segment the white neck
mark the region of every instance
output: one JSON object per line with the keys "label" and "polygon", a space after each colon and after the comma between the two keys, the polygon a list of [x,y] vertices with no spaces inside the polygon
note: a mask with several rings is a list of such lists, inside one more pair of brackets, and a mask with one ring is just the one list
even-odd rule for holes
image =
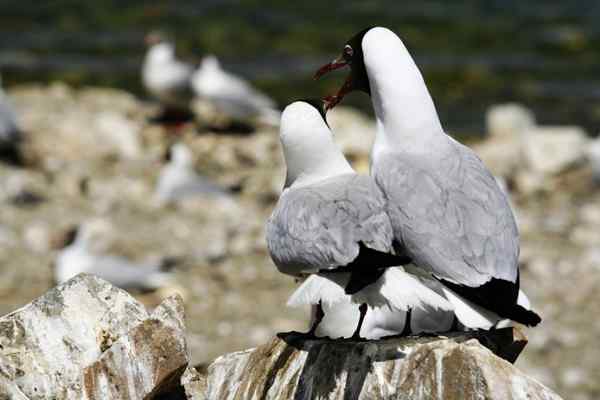
{"label": "white neck", "polygon": [[298,155],[288,151],[284,151],[287,166],[287,170],[285,187],[290,187],[295,188],[308,185],[336,176],[344,174],[355,173],[353,169],[343,155],[335,148],[336,151],[330,151],[314,152],[311,154]]}
{"label": "white neck", "polygon": [[372,101],[379,128],[374,147],[385,147],[397,150],[425,148],[432,137],[444,134],[435,106],[420,72],[402,41],[392,32],[384,28],[374,28],[364,36],[362,44],[365,65],[369,79]]}
{"label": "white neck", "polygon": [[287,173],[285,187],[299,187],[307,185],[335,176],[355,172],[333,140],[332,134],[317,110],[302,102],[296,102],[286,108],[283,113],[281,127],[281,140],[287,168]]}

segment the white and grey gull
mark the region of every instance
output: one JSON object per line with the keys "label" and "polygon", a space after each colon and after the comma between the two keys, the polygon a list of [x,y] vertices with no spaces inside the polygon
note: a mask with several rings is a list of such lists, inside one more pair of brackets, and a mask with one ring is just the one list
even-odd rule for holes
{"label": "white and grey gull", "polygon": [[406,273],[401,266],[407,259],[393,252],[393,233],[382,193],[370,177],[357,174],[334,143],[331,131],[317,105],[304,101],[297,101],[285,108],[282,115],[280,135],[287,171],[284,190],[267,224],[267,244],[272,259],[281,272],[294,276],[307,278],[290,298],[289,305],[313,304],[317,306],[317,311],[310,333],[314,335],[323,316],[323,310],[342,302],[360,303],[360,316],[352,337],[360,338],[362,323],[369,308],[393,307],[405,311],[412,308],[433,309],[451,309],[450,304],[442,297],[422,284],[418,278]]}
{"label": "white and grey gull", "polygon": [[142,64],[142,82],[146,90],[163,105],[165,116],[185,113],[189,110],[190,104],[194,96],[191,80],[195,67],[191,64],[177,58],[175,43],[162,32],[155,31],[148,34],[145,39],[148,48]]}
{"label": "white and grey gull", "polygon": [[114,284],[124,289],[153,290],[172,284],[174,280],[173,273],[164,270],[172,265],[173,260],[166,258],[161,260],[146,262],[135,262],[124,257],[107,252],[103,242],[110,228],[109,224],[103,220],[94,219],[81,224],[76,228],[70,231],[66,245],[58,254],[54,263],[54,278],[57,283],[62,283],[81,273],[93,274]]}
{"label": "white and grey gull", "polygon": [[269,125],[278,126],[281,115],[281,111],[277,110],[275,101],[260,91],[243,78],[223,69],[217,57],[213,55],[206,55],[202,60],[199,67],[194,73],[192,79],[192,86],[196,95],[209,103],[219,113],[233,120],[247,121],[252,120]]}
{"label": "white and grey gull", "polygon": [[446,134],[438,117],[436,109],[420,71],[403,43],[396,34],[386,28],[374,27],[361,31],[346,43],[341,56],[317,71],[316,79],[334,69],[350,66],[350,73],[338,94],[326,98],[328,108],[334,107],[348,93],[357,90],[370,94],[377,123],[377,132],[371,154],[371,174],[387,200],[386,210],[391,220],[395,239],[417,268],[429,273],[443,284],[446,296],[452,302],[458,319],[468,328],[491,328],[504,318],[530,326],[536,326],[542,319],[530,307],[520,288],[518,263],[519,249],[519,234],[509,202],[492,175],[473,151]]}
{"label": "white and grey gull", "polygon": [[197,173],[194,168],[193,155],[189,147],[181,142],[172,145],[168,150],[168,162],[160,171],[157,182],[154,195],[154,200],[158,205],[162,205],[172,203],[176,203],[183,200],[202,196],[223,199],[229,199],[230,195],[226,190],[208,179],[208,178]]}

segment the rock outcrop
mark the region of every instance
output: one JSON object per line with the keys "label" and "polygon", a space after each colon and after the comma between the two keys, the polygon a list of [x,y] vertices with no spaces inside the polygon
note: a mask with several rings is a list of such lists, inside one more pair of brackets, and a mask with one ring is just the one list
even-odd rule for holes
{"label": "rock outcrop", "polygon": [[253,399],[409,399],[413,400],[424,399],[509,399],[548,400],[561,398],[548,388],[528,377],[507,361],[493,353],[514,361],[527,342],[517,331],[510,328],[491,332],[474,332],[458,334],[450,338],[432,337],[391,338],[369,342],[309,340],[297,334],[283,334],[263,346],[222,356],[201,371],[189,369],[182,379],[188,398],[196,400]]}
{"label": "rock outcrop", "polygon": [[55,288],[26,306],[0,319],[0,399],[152,399],[167,392],[177,390],[179,379],[189,360],[186,341],[182,300],[177,296],[168,298],[150,314],[127,293],[92,275],[80,275]]}

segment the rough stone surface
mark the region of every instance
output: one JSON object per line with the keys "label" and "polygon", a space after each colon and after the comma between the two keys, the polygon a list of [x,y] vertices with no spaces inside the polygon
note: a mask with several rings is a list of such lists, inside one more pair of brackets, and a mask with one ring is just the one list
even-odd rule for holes
{"label": "rough stone surface", "polygon": [[525,375],[508,362],[496,356],[479,341],[499,353],[516,355],[523,349],[523,337],[517,337],[512,341],[506,341],[505,333],[513,331],[509,329],[502,332],[485,334],[476,332],[457,335],[452,338],[430,337],[392,338],[371,342],[307,340],[295,334],[282,335],[257,348],[229,354],[218,358],[204,371],[187,370],[182,382],[190,399],[355,399],[481,399],[548,400],[561,398],[546,387]]}
{"label": "rough stone surface", "polygon": [[171,389],[187,365],[188,355],[185,337],[182,300],[177,296],[166,299],[150,316],[142,305],[125,292],[91,275],[80,275],[57,287],[28,305],[0,319],[0,377],[12,383],[4,390],[22,395],[29,399],[149,399],[165,390]]}

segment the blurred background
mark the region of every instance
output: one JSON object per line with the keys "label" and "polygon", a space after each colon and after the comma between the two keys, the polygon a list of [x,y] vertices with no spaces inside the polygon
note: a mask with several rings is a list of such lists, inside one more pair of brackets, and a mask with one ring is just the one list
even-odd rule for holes
{"label": "blurred background", "polygon": [[[194,362],[206,362],[220,354],[261,344],[278,331],[305,328],[308,311],[284,308],[295,282],[277,272],[266,251],[263,227],[279,195],[285,174],[275,125],[227,114],[211,94],[189,106],[192,117],[174,121],[157,117],[169,106],[142,82],[142,69],[147,49],[143,41],[149,31],[160,29],[169,34],[177,48],[177,57],[195,68],[206,54],[216,54],[229,78],[247,80],[242,86],[270,97],[279,110],[294,99],[330,94],[340,86],[342,75],[314,82],[311,77],[317,67],[338,54],[345,40],[368,25],[384,25],[399,33],[421,68],[447,132],[472,146],[509,189],[522,235],[522,285],[545,320],[540,327],[527,332],[530,342],[517,366],[571,400],[600,398],[599,294],[600,274],[600,145],[594,138],[600,131],[600,2],[592,1],[308,1],[293,5],[275,1],[181,0],[160,4],[137,1],[79,2],[75,1],[0,1],[0,69],[5,95],[0,96],[10,107],[20,134],[0,143],[0,284],[0,314],[7,314],[53,287],[58,264],[65,263],[64,248],[70,249],[73,227],[91,226],[94,258],[105,254],[144,272],[168,266],[169,278],[131,291],[149,307],[173,291],[184,295]],[[368,153],[374,130],[368,97],[355,93],[328,116],[340,144],[357,169],[368,172]],[[167,166],[173,165],[173,144],[184,144],[189,163],[178,164],[176,178],[185,188],[159,184]]]}

